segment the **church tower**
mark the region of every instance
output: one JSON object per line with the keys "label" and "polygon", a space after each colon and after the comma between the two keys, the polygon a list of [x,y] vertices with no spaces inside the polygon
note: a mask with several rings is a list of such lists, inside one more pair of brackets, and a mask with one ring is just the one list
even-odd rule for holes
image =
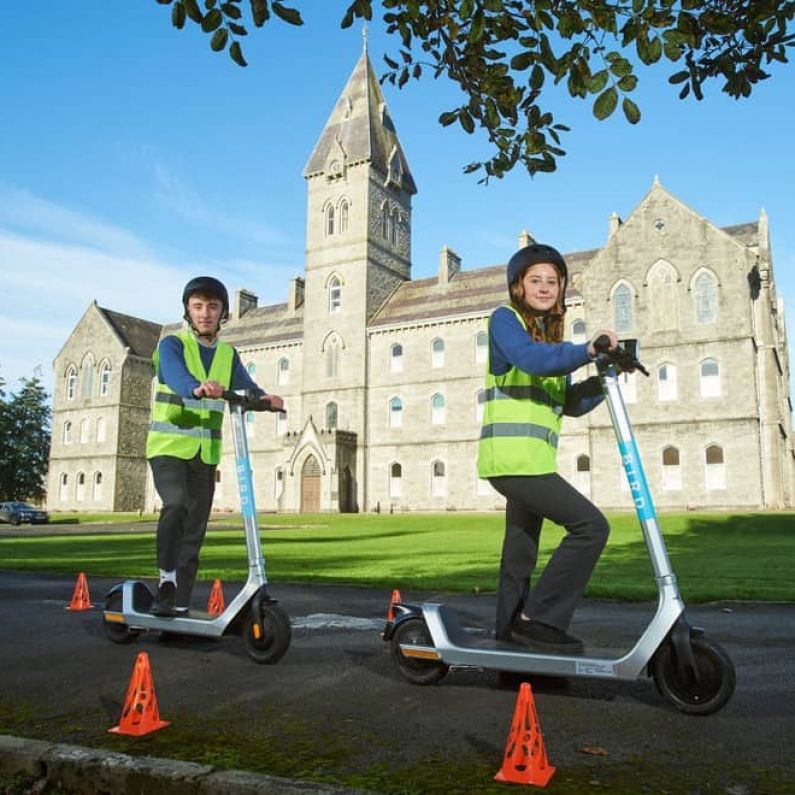
{"label": "church tower", "polygon": [[399,285],[411,278],[411,199],[417,190],[365,46],[317,142],[304,171],[308,196],[303,352],[302,427],[348,433],[347,445],[357,449],[347,468],[356,496],[342,496],[347,487],[340,478],[340,505],[352,501],[361,505],[363,484],[368,372],[367,323]]}

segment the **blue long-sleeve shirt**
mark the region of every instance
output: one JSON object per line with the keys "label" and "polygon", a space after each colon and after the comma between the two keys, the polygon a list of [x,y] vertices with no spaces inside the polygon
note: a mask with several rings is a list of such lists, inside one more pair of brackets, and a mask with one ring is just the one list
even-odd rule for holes
{"label": "blue long-sleeve shirt", "polygon": [[[159,380],[182,397],[194,397],[194,389],[201,384],[189,371],[185,362],[183,343],[176,335],[168,335],[159,342],[159,362],[157,375]],[[266,393],[251,378],[242,363],[236,349],[233,356],[231,389],[254,389],[260,396]],[[215,345],[208,346],[199,342],[199,352],[206,372],[209,372],[216,349]]]}
{"label": "blue long-sleeve shirt", "polygon": [[493,312],[489,326],[489,364],[492,375],[504,375],[514,366],[529,374],[539,376],[567,376],[566,400],[563,411],[564,415],[577,417],[589,412],[602,402],[603,395],[599,378],[594,376],[572,385],[570,374],[590,361],[587,351],[587,343],[578,344],[569,342],[555,343],[535,342],[529,335],[515,314],[507,307],[499,307]]}

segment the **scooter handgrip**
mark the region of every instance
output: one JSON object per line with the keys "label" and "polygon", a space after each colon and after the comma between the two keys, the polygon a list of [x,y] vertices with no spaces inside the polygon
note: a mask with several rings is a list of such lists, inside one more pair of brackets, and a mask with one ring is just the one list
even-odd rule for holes
{"label": "scooter handgrip", "polygon": [[597,353],[606,353],[609,349],[610,342],[610,338],[606,335],[602,334],[593,341],[594,348]]}

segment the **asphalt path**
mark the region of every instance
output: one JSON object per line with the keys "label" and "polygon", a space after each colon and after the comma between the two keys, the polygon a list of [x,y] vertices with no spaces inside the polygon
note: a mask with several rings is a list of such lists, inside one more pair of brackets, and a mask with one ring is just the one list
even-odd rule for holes
{"label": "asphalt path", "polygon": [[[424,769],[430,791],[459,792],[452,783],[443,790],[430,785],[436,775],[448,775],[433,759],[456,763],[486,762],[499,769],[516,700],[518,682],[504,682],[492,671],[451,671],[437,686],[421,687],[402,681],[380,636],[390,592],[346,587],[273,584],[271,590],[290,616],[293,627],[291,647],[279,664],[262,667],[249,659],[239,638],[169,641],[150,631],[128,646],[113,644],[105,637],[101,619],[101,597],[114,582],[99,578],[88,579],[94,609],[81,612],[66,611],[75,581],[73,577],[0,572],[0,733],[92,745],[119,742],[118,750],[169,756],[170,744],[183,737],[179,727],[205,727],[209,737],[266,734],[268,721],[293,738],[296,759],[315,753],[317,768],[296,764],[296,777],[319,771],[329,780],[345,784],[351,772],[375,765]],[[633,771],[656,792],[795,792],[795,605],[724,603],[687,608],[689,621],[704,628],[726,649],[737,669],[737,691],[723,711],[705,718],[681,715],[663,701],[649,678],[626,684],[599,680],[531,681],[547,754],[557,769],[558,792],[581,791],[564,787],[568,773],[594,789],[611,792],[612,773]],[[630,647],[654,610],[653,605],[583,601],[571,630],[586,641],[587,651],[613,649],[616,656]],[[105,731],[116,723],[138,651],[149,653],[161,718],[172,721],[172,727],[157,733],[157,743],[116,739]],[[403,592],[404,601],[441,600],[454,607],[463,626],[488,630],[494,618],[494,597]],[[193,600],[198,607],[207,603],[210,583],[199,582]],[[345,745],[338,772],[328,745]],[[224,583],[227,603],[240,584]],[[289,763],[270,773],[290,776]],[[204,746],[201,761],[212,760]]]}

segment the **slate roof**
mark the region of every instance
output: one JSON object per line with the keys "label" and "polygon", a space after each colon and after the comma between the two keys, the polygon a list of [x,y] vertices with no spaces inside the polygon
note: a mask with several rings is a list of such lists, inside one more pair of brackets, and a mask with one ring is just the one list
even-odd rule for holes
{"label": "slate roof", "polygon": [[101,307],[97,307],[125,345],[130,348],[132,354],[146,358],[151,357],[159,340],[162,328],[160,324],[120,313]]}
{"label": "slate roof", "polygon": [[389,160],[393,150],[397,152],[401,166],[401,187],[413,196],[417,189],[388,110],[375,73],[365,49],[358,61],[317,142],[304,171],[304,176],[309,177],[324,173],[329,153],[336,139],[344,151],[347,165],[359,162],[368,162],[383,176],[387,175]]}
{"label": "slate roof", "polygon": [[292,340],[300,341],[303,337],[303,306],[300,306],[294,314],[289,313],[287,303],[283,303],[249,309],[240,319],[224,327],[221,336],[226,342],[236,346],[258,346],[288,342]]}
{"label": "slate roof", "polygon": [[758,221],[723,227],[721,227],[722,231],[738,239],[746,245],[757,245],[759,233],[758,226]]}

